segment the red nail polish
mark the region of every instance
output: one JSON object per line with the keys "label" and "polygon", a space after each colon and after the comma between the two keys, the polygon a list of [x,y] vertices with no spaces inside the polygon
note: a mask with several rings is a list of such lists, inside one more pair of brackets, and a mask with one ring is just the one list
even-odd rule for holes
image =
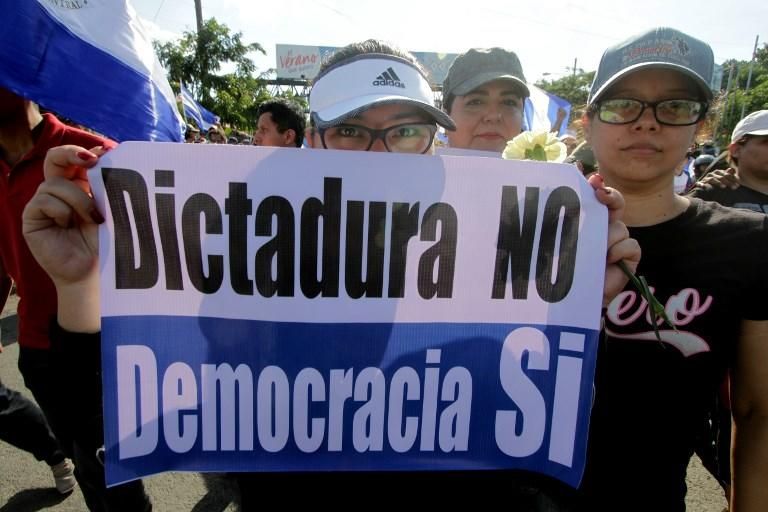
{"label": "red nail polish", "polygon": [[81,152],[77,152],[77,157],[81,159],[81,160],[85,160],[88,161],[93,159],[97,157],[88,151],[79,151]]}
{"label": "red nail polish", "polygon": [[98,224],[102,224],[105,220],[101,213],[96,209],[95,208],[90,211],[90,216],[93,221]]}

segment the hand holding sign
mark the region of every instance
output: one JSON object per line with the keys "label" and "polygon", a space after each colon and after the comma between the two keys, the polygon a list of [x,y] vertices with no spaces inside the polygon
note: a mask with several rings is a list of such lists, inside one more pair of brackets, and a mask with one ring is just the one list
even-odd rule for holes
{"label": "hand holding sign", "polygon": [[606,306],[623,290],[629,279],[625,272],[620,268],[619,262],[623,262],[633,274],[636,270],[641,257],[641,250],[637,241],[631,238],[625,224],[621,220],[624,207],[624,199],[618,191],[604,186],[602,177],[598,174],[593,174],[588,180],[595,190],[596,198],[608,208],[609,214],[608,241],[608,250],[606,260],[606,267],[603,305]]}
{"label": "hand holding sign", "polygon": [[97,227],[103,220],[91,196],[86,174],[87,170],[98,162],[98,157],[107,151],[100,147],[89,150],[76,146],[61,146],[50,150],[46,157],[44,170],[46,178],[25,208],[23,220],[23,231],[26,241],[39,264],[50,276],[57,288],[59,322],[63,327],[80,332],[94,332],[100,329],[98,302],[98,252]]}

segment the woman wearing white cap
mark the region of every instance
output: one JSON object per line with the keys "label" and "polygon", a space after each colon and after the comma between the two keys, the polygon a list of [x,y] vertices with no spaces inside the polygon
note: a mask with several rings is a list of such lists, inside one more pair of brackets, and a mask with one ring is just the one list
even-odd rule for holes
{"label": "woman wearing white cap", "polygon": [[674,29],[659,28],[629,39],[605,51],[591,89],[585,128],[605,183],[620,190],[626,199],[625,219],[632,237],[639,241],[644,255],[637,274],[644,275],[675,328],[658,320],[659,341],[646,303],[631,286],[616,297],[607,308],[604,341],[598,356],[595,402],[591,421],[587,471],[582,488],[588,508],[595,510],[685,510],[686,470],[700,423],[707,410],[707,404],[729,366],[734,376],[733,399],[735,426],[732,504],[735,510],[768,510],[768,375],[765,370],[768,357],[768,265],[768,218],[673,194],[675,167],[691,144],[713,95],[708,87],[714,61],[711,47]]}
{"label": "woman wearing white cap", "polygon": [[308,141],[312,148],[371,151],[386,151],[402,153],[431,153],[437,124],[448,130],[455,130],[455,124],[451,118],[433,105],[433,94],[425,73],[412,55],[380,41],[369,40],[339,49],[323,66],[314,81],[310,96],[310,120],[312,128]]}
{"label": "woman wearing white cap", "polygon": [[[309,138],[314,148],[422,154],[430,153],[437,124],[452,130],[453,122],[447,115],[432,105],[432,93],[424,74],[411,55],[378,41],[366,41],[341,49],[321,70],[310,96],[312,126]],[[82,184],[86,169],[95,165],[100,154],[69,146],[51,150],[46,161],[47,180],[27,208],[25,222],[29,246],[57,285],[61,303],[79,306],[59,309],[59,335],[67,338],[74,347],[83,336],[93,338],[99,330],[97,256],[91,248],[97,247],[95,225],[103,220],[92,200],[76,183]],[[347,509],[354,498],[365,495],[369,500],[360,506],[395,504],[411,498],[410,492],[427,493],[431,499],[445,502],[453,497],[453,491],[478,493],[485,498],[492,492],[506,499],[519,510],[565,510],[551,508],[552,499],[538,488],[538,482],[511,487],[509,472],[381,472],[260,473],[240,476],[243,510],[253,510],[275,497],[287,505],[330,503]],[[596,182],[596,197],[610,209],[609,237],[604,295],[610,298],[623,288],[626,278],[616,264],[622,258],[633,268],[640,256],[636,242],[627,237],[626,229],[619,219],[623,202],[620,195]],[[79,223],[62,222],[74,215],[83,218]],[[67,254],[66,262],[58,257]]]}

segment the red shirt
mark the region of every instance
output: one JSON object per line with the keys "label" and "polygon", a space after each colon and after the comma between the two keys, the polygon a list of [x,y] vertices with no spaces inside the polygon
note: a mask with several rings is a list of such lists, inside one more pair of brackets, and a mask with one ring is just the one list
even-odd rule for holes
{"label": "red shirt", "polygon": [[79,145],[88,149],[99,145],[114,146],[113,142],[81,130],[64,125],[53,114],[43,114],[42,129],[34,146],[16,165],[10,167],[0,158],[0,258],[7,272],[15,281],[19,298],[18,310],[19,326],[18,342],[21,348],[49,349],[50,345],[48,335],[49,321],[56,315],[57,307],[56,291],[52,282],[33,257],[22,235],[22,213],[25,206],[35,193],[40,183],[44,180],[43,169],[44,158],[49,148],[69,144]]}

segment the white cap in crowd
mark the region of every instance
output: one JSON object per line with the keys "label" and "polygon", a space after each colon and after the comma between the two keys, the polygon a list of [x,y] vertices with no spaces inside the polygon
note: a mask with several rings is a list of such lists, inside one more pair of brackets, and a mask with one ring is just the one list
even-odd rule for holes
{"label": "white cap in crowd", "polygon": [[732,134],[731,143],[736,142],[747,135],[755,135],[759,136],[768,135],[768,110],[759,110],[752,113],[742,119],[736,126]]}

